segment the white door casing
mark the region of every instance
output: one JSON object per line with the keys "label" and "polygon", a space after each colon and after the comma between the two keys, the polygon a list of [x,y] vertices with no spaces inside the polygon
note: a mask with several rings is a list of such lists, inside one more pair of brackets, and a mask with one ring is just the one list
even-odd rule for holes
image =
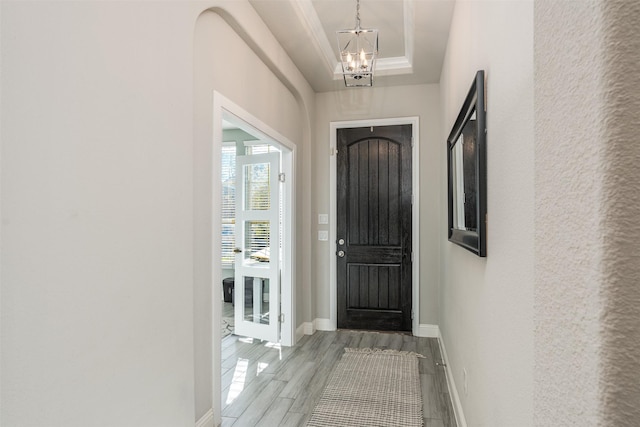
{"label": "white door casing", "polygon": [[412,158],[413,162],[412,173],[413,200],[412,217],[412,253],[414,261],[412,265],[412,318],[413,335],[418,335],[419,329],[419,309],[420,291],[419,282],[420,272],[419,253],[420,239],[419,232],[420,228],[419,201],[420,178],[419,157],[419,117],[399,117],[397,118],[356,120],[330,122],[330,163],[329,184],[330,192],[329,235],[330,305],[330,317],[327,322],[322,324],[322,330],[337,330],[337,270],[335,254],[337,250],[336,240],[337,236],[336,220],[337,198],[336,186],[337,180],[337,130],[342,128],[380,126],[412,124]]}
{"label": "white door casing", "polygon": [[[282,169],[286,176],[283,188],[283,218],[282,241],[283,255],[281,261],[282,266],[281,277],[281,310],[283,314],[280,341],[281,346],[291,346],[295,344],[296,320],[294,306],[296,299],[296,289],[294,285],[296,274],[296,267],[293,261],[296,250],[296,227],[297,215],[293,208],[296,204],[296,176],[297,148],[296,144],[219,92],[213,90],[213,136],[212,165],[220,165],[223,141],[223,120],[233,123],[255,135],[259,135],[281,150]],[[221,398],[221,342],[222,304],[213,304],[212,311],[212,391],[214,398],[212,402],[212,411],[215,425],[220,425],[222,405]],[[212,236],[219,236],[221,232],[220,212],[221,186],[219,168],[214,167],[212,177]],[[220,250],[213,247],[211,260],[212,270],[212,295],[222,295],[222,270],[220,260]]]}

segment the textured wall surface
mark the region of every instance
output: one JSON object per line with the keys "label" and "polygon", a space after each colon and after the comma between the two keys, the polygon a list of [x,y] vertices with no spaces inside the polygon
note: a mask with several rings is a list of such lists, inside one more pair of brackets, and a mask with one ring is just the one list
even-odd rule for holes
{"label": "textured wall surface", "polygon": [[535,392],[535,425],[636,425],[640,412],[640,331],[640,294],[639,225],[637,215],[640,204],[640,177],[637,166],[640,156],[638,109],[640,105],[638,64],[640,60],[639,6],[637,2],[565,1],[536,1],[535,18],[536,191]]}
{"label": "textured wall surface", "polygon": [[536,282],[535,301],[536,323],[535,348],[535,419],[537,425],[549,425],[554,420],[563,420],[570,425],[594,425],[598,417],[599,362],[601,349],[599,324],[602,306],[599,285],[601,281],[602,237],[600,196],[602,189],[603,124],[601,114],[604,108],[598,76],[602,74],[601,51],[595,50],[592,55],[584,54],[598,47],[601,23],[597,21],[597,6],[592,2],[539,2],[535,6],[536,203]]}
{"label": "textured wall surface", "polygon": [[640,223],[637,218],[640,211],[640,122],[638,115],[640,106],[640,2],[610,1],[602,2],[605,30],[603,47],[605,68],[607,111],[605,124],[606,162],[603,189],[603,222],[606,228],[603,265],[605,291],[606,297],[603,321],[603,339],[606,349],[603,358],[603,399],[605,424],[619,426],[637,424],[640,419],[640,285]]}

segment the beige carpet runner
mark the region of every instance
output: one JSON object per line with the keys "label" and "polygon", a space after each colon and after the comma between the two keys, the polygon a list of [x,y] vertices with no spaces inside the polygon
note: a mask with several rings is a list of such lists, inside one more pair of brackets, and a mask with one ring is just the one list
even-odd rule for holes
{"label": "beige carpet runner", "polygon": [[345,353],[331,374],[319,402],[315,408],[307,425],[309,427],[375,427],[421,427],[423,423],[422,400],[418,367],[418,357],[424,357],[415,353],[365,348],[361,349],[346,348]]}

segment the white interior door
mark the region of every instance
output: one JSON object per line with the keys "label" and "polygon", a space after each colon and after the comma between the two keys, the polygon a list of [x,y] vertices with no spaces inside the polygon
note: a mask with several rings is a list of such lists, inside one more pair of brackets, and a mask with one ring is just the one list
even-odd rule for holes
{"label": "white interior door", "polygon": [[236,233],[234,302],[235,334],[275,342],[279,342],[280,284],[280,214],[279,152],[236,157]]}

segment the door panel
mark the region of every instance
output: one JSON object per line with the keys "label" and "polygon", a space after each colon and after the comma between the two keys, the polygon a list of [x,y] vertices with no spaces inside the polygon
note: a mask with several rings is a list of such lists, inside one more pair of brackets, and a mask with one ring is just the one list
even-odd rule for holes
{"label": "door panel", "polygon": [[247,156],[237,156],[236,162],[236,250],[234,299],[235,334],[275,342],[279,341],[280,286],[279,279],[280,218],[279,213],[279,200],[280,184],[278,180],[279,168],[279,153],[271,153]]}
{"label": "door panel", "polygon": [[349,328],[405,331],[411,329],[411,155],[411,125],[342,129],[338,130],[337,178],[337,216],[338,328]]}
{"label": "door panel", "polygon": [[392,264],[383,264],[379,265],[353,263],[348,265],[347,292],[348,301],[347,306],[351,308],[374,309],[384,309],[397,310],[401,309],[399,297],[400,293],[400,288],[401,266]]}

